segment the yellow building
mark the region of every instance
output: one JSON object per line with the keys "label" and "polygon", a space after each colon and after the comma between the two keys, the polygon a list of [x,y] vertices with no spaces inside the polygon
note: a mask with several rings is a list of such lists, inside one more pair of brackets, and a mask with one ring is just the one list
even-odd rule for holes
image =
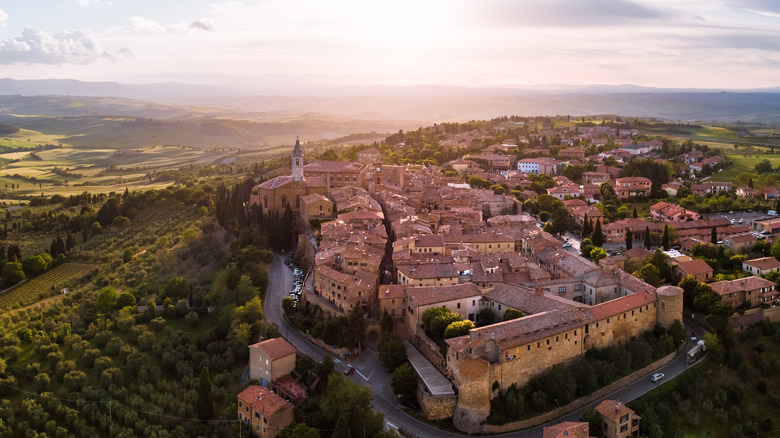
{"label": "yellow building", "polygon": [[283,376],[291,373],[295,367],[296,359],[296,348],[283,338],[273,338],[249,346],[250,356],[249,364],[250,370],[250,379],[256,380],[260,381],[263,386],[269,386],[269,383]]}
{"label": "yellow building", "polygon": [[267,388],[255,385],[251,385],[237,395],[237,401],[238,419],[251,427],[252,436],[267,438],[277,438],[294,420],[293,412],[294,406]]}

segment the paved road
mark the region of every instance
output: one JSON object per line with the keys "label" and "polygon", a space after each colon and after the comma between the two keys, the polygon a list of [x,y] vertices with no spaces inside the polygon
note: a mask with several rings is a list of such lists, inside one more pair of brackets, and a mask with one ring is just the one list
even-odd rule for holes
{"label": "paved road", "polygon": [[[420,437],[449,438],[462,438],[466,435],[441,430],[420,421],[402,411],[390,387],[390,377],[381,363],[375,350],[376,340],[372,340],[369,350],[358,359],[350,363],[355,367],[357,372],[350,376],[354,382],[369,385],[373,395],[372,407],[383,415],[387,423],[397,428],[401,428]],[[279,255],[275,254],[270,267],[270,282],[266,297],[265,314],[268,320],[276,324],[282,335],[302,353],[320,362],[323,356],[329,352],[313,344],[291,327],[283,317],[281,301],[292,289],[293,279],[292,271],[286,266]],[[680,374],[687,369],[686,355],[683,354],[658,371],[665,374],[665,379],[658,383],[649,382],[649,375],[589,405],[594,406],[606,398],[615,399],[627,403]],[[504,437],[521,438],[542,437],[543,427],[565,421],[578,421],[582,414],[581,409],[543,425],[524,430],[498,435]],[[705,332],[697,326],[685,324],[688,330],[694,332],[700,340]],[[344,372],[347,368],[347,363],[334,359],[337,371]]]}

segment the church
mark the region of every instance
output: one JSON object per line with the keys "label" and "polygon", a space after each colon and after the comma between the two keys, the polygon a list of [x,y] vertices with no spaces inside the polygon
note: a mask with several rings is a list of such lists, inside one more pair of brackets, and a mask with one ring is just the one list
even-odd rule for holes
{"label": "church", "polygon": [[300,209],[300,201],[303,196],[314,194],[328,195],[328,184],[326,178],[321,176],[304,177],[304,156],[300,141],[296,139],[291,159],[291,175],[280,176],[264,182],[254,187],[250,196],[250,203],[260,205],[264,211],[277,211],[282,212],[289,204],[293,211]]}
{"label": "church", "polygon": [[291,159],[291,175],[277,177],[262,183],[254,187],[250,196],[250,203],[260,205],[264,211],[283,211],[288,204],[293,211],[300,211],[301,205],[301,198],[307,195],[319,194],[327,197],[330,189],[346,186],[364,186],[370,165],[366,163],[343,161],[316,161],[304,166],[304,155],[300,141],[296,140]]}

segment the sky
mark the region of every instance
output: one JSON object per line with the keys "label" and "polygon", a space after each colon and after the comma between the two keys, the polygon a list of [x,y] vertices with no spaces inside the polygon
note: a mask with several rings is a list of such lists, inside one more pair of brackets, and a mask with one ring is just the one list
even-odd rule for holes
{"label": "sky", "polygon": [[67,78],[88,81],[114,81],[132,84],[174,82],[254,89],[357,85],[441,85],[471,87],[545,87],[554,85],[623,84],[670,88],[747,89],[780,86],[780,0],[393,0],[286,0],[280,1],[154,0],[5,0],[0,3],[0,77],[27,79]]}

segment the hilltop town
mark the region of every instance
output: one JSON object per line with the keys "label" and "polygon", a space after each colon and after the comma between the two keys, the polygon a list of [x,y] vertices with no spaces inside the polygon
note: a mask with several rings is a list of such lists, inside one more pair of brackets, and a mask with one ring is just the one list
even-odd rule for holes
{"label": "hilltop town", "polygon": [[[569,365],[589,351],[620,345],[660,327],[677,333],[674,348],[688,339],[682,326],[684,305],[700,315],[727,318],[737,309],[743,317],[729,320],[735,329],[779,316],[772,310],[778,299],[774,281],[763,277],[780,267],[769,251],[780,230],[780,221],[765,215],[746,222],[711,215],[712,207],[699,200],[712,199],[761,207],[758,190],[717,181],[717,172],[730,165],[720,152],[697,144],[643,136],[640,130],[619,124],[572,123],[557,128],[550,119],[506,118],[488,124],[438,125],[410,133],[400,132],[371,147],[353,148],[354,161],[308,160],[297,140],[291,156],[291,176],[279,176],[253,187],[249,203],[270,212],[294,211],[300,237],[296,257],[306,274],[301,286],[289,296],[289,309],[316,306],[324,323],[335,317],[391,320],[393,333],[405,341],[408,355],[420,379],[416,399],[426,419],[451,418],[457,428],[470,434],[501,431],[490,427],[491,402],[545,374],[553,365]],[[771,199],[776,188],[765,188],[762,198]],[[368,331],[378,331],[378,324],[369,322]],[[724,257],[737,267],[719,263]],[[640,217],[636,206],[646,206]]]}

